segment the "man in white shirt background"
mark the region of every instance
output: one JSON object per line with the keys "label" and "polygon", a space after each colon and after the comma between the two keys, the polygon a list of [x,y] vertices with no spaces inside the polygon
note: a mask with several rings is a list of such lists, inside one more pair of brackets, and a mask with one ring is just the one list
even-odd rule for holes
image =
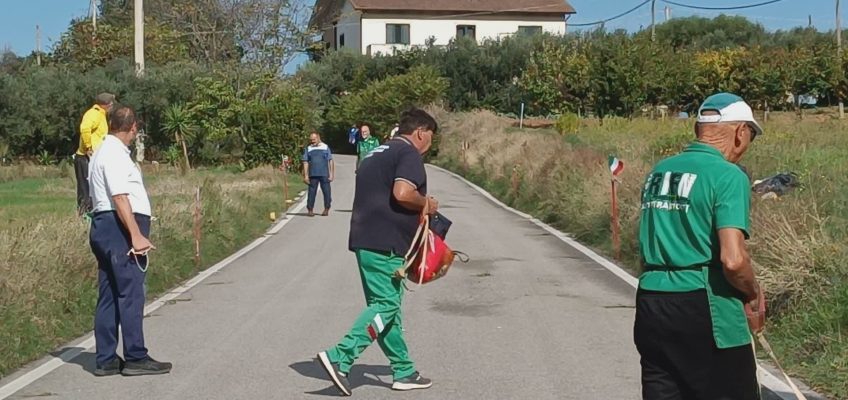
{"label": "man in white shirt background", "polygon": [[[147,252],[156,248],[149,242],[151,207],[138,166],[132,161],[128,147],[137,136],[136,118],[132,109],[124,107],[114,111],[109,121],[110,131],[99,150],[92,157],[89,168],[89,187],[93,205],[93,214],[90,235],[90,245],[98,262],[99,276],[99,294],[95,317],[96,363],[95,375],[106,376],[120,373],[124,375],[148,375],[169,373],[172,367],[170,363],[158,362],[150,357],[144,343],[143,326],[143,311],[145,303],[144,283],[147,265]],[[124,362],[116,353],[119,325],[122,333]]]}

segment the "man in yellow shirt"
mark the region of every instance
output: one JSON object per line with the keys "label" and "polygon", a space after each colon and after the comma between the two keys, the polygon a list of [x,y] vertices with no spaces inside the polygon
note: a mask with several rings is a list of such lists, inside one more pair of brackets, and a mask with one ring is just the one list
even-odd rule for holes
{"label": "man in yellow shirt", "polygon": [[78,214],[82,215],[91,211],[92,207],[87,179],[88,175],[88,167],[90,158],[100,146],[108,133],[107,115],[112,108],[115,100],[115,95],[108,93],[100,93],[95,98],[95,104],[84,114],[80,127],[80,133],[79,146],[74,157],[75,173],[77,184],[77,192]]}

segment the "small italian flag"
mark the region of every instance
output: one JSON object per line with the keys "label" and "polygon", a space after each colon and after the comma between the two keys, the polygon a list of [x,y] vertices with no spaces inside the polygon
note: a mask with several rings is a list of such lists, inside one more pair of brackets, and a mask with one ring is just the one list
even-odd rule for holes
{"label": "small italian flag", "polygon": [[624,167],[624,162],[621,160],[613,156],[609,156],[608,160],[609,166],[610,171],[613,176],[617,176],[623,171]]}

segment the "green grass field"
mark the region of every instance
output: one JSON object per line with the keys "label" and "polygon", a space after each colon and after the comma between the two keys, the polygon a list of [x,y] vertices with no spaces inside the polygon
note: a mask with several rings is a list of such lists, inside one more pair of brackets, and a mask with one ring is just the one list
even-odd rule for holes
{"label": "green grass field", "polygon": [[[90,330],[93,325],[93,312],[96,299],[96,263],[89,247],[87,222],[75,215],[75,183],[67,167],[36,167],[15,166],[0,168],[0,377],[30,361],[52,351],[59,345]],[[158,247],[152,254],[147,280],[149,297],[155,296],[220,260],[265,232],[271,224],[269,213],[282,214],[283,204],[282,174],[268,167],[241,173],[231,168],[201,169],[182,177],[176,170],[164,166],[157,168],[145,167],[145,184],[150,194],[155,218],[150,239]],[[194,265],[193,211],[194,190],[201,187],[203,207],[201,253],[202,264],[199,268]],[[305,187],[295,174],[289,177],[291,198]]]}
{"label": "green grass field", "polygon": [[58,184],[67,185],[62,179],[47,179],[29,178],[18,181],[14,181],[0,184],[0,204],[2,208],[0,212],[0,220],[23,219],[31,215],[53,214],[62,211],[74,211],[74,195],[69,196],[54,189]]}
{"label": "green grass field", "polygon": [[[757,180],[781,172],[796,172],[804,187],[776,200],[762,199],[755,194],[752,203],[752,238],[749,242],[759,278],[768,292],[769,320],[767,335],[791,373],[802,378],[813,387],[839,399],[848,398],[848,271],[845,267],[848,262],[848,121],[840,121],[827,114],[811,114],[801,121],[791,114],[775,115],[765,126],[765,135],[757,138],[741,163]],[[596,120],[583,120],[577,133],[561,135],[551,129],[519,129],[511,126],[513,121],[486,112],[455,114],[437,111],[437,119],[444,124],[444,133],[435,162],[464,174],[512,205],[547,221],[606,254],[612,254],[610,222],[610,180],[606,156],[615,155],[626,162],[620,188],[622,235],[622,264],[636,271],[638,267],[637,234],[640,205],[639,196],[644,177],[656,161],[679,151],[694,138],[692,122],[677,120],[666,121],[611,118],[601,124]],[[463,141],[471,145],[466,151],[461,150]]]}

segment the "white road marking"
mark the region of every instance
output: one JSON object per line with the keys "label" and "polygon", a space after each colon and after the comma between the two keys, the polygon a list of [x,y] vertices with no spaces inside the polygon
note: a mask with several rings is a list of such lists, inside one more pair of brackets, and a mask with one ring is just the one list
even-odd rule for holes
{"label": "white road marking", "polygon": [[[638,286],[638,279],[623,269],[592,250],[576,241],[564,233],[558,230],[528,214],[515,209],[505,204],[484,189],[463,177],[453,172],[435,165],[429,164],[429,166],[452,176],[458,179],[481,194],[489,200],[502,208],[528,220],[556,237],[606,268],[616,276],[623,280],[635,288]],[[760,383],[784,400],[794,400],[795,397],[790,387],[767,370],[758,364],[758,371],[760,375]]]}

